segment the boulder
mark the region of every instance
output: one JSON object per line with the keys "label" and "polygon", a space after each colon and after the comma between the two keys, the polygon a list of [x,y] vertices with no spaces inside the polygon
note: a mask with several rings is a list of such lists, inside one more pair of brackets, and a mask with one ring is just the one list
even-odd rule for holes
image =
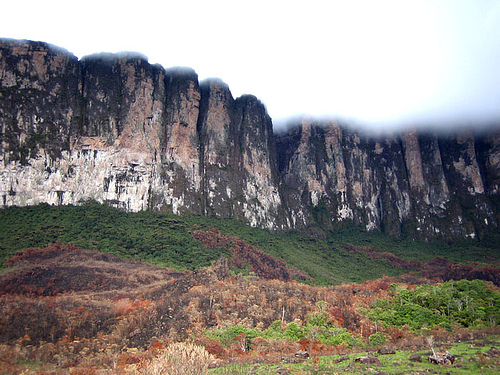
{"label": "boulder", "polygon": [[421,355],[417,354],[412,354],[409,356],[409,360],[412,362],[421,362],[422,360]]}
{"label": "boulder", "polygon": [[486,356],[491,357],[499,357],[500,355],[500,350],[499,350],[495,347],[491,347],[489,350],[484,353]]}
{"label": "boulder", "polygon": [[308,352],[301,350],[300,350],[295,353],[295,357],[299,358],[303,358],[304,359],[309,358],[309,356],[310,356]]}
{"label": "boulder", "polygon": [[379,354],[384,355],[395,354],[396,352],[392,349],[385,347],[383,347],[378,350],[378,352]]}
{"label": "boulder", "polygon": [[380,363],[379,359],[375,357],[371,356],[363,356],[355,358],[355,361],[358,362],[365,364],[376,364]]}

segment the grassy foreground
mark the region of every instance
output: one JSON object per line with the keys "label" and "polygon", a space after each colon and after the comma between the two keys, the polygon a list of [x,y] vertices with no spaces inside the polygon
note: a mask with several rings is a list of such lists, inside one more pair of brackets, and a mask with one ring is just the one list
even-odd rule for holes
{"label": "grassy foreground", "polygon": [[[433,348],[438,352],[448,352],[454,355],[454,362],[441,365],[431,363],[428,358],[432,353],[431,348],[420,350],[396,350],[394,354],[388,354],[384,355],[377,352],[362,352],[324,356],[311,357],[299,363],[249,364],[233,364],[220,367],[209,371],[209,374],[252,374],[256,375],[263,374],[345,374],[365,374],[369,373],[386,374],[424,374],[428,373],[445,374],[498,374],[500,367],[500,357],[494,355],[495,349],[500,347],[499,336],[491,336],[483,341],[470,341],[444,344],[437,348]],[[364,357],[372,358],[373,363],[363,363],[355,359]]]}

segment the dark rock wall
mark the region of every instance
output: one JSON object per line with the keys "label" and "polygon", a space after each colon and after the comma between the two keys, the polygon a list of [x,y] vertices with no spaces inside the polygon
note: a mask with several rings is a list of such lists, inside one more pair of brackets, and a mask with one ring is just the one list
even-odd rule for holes
{"label": "dark rock wall", "polygon": [[37,153],[37,144],[43,147],[54,156],[58,156],[61,150],[68,150],[71,130],[77,127],[79,118],[78,93],[80,66],[77,59],[64,50],[41,43],[22,43],[15,41],[8,41],[0,44],[0,85],[1,151],[10,160],[20,161],[23,165]]}
{"label": "dark rock wall", "polygon": [[234,100],[223,82],[206,82],[200,87],[196,73],[188,68],[165,69],[157,65],[150,65],[143,56],[135,54],[99,54],[86,57],[79,61],[67,51],[43,43],[9,40],[1,40],[0,106],[1,146],[0,192],[3,205],[23,205],[44,202],[56,204],[77,204],[89,198],[129,210],[153,209],[240,218],[253,225],[273,229],[288,227],[282,208],[271,121],[263,105],[255,97],[245,96]]}
{"label": "dark rock wall", "polygon": [[396,136],[369,136],[342,127],[334,123],[311,123],[304,120],[299,126],[277,137],[280,172],[282,176],[284,203],[289,210],[293,225],[300,228],[318,225],[325,229],[337,227],[347,221],[363,226],[368,230],[377,228],[394,237],[404,235],[425,240],[437,237],[477,237],[498,227],[499,130],[484,134],[462,131],[455,134],[439,134],[428,132],[409,131]]}

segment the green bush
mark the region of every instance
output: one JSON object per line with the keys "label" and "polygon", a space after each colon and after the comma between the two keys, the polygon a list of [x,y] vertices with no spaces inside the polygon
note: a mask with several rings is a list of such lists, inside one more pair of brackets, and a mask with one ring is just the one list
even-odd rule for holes
{"label": "green bush", "polygon": [[216,330],[210,331],[206,331],[205,334],[206,336],[217,339],[220,343],[226,347],[228,347],[235,342],[238,337],[244,336],[246,340],[247,346],[247,350],[250,349],[250,344],[252,340],[259,336],[262,336],[262,332],[260,330],[247,328],[241,325],[236,325],[223,329]]}
{"label": "green bush", "polygon": [[360,345],[361,341],[357,339],[354,335],[343,328],[329,328],[322,330],[318,337],[319,341],[323,343],[328,345],[337,346],[343,344],[347,345],[348,347],[352,347]]}
{"label": "green bush", "polygon": [[288,340],[293,341],[297,341],[305,337],[305,330],[300,327],[297,323],[293,322],[292,322],[287,325],[287,326],[285,330],[284,335]]}
{"label": "green bush", "polygon": [[268,339],[281,339],[285,337],[284,331],[282,328],[282,322],[279,320],[275,320],[263,333],[263,337],[267,338]]}
{"label": "green bush", "polygon": [[387,340],[386,336],[381,332],[377,332],[369,336],[369,341],[370,345],[375,346],[380,346],[384,344]]}
{"label": "green bush", "polygon": [[386,300],[378,300],[368,313],[368,317],[374,321],[382,322],[387,326],[391,326],[399,328],[406,325],[414,329],[431,328],[438,326],[449,329],[455,326],[460,327],[497,326],[500,321],[500,291],[490,288],[488,283],[478,280],[460,280],[447,282],[439,285],[423,285],[412,290],[404,289],[400,287],[392,287],[393,298]]}
{"label": "green bush", "polygon": [[327,312],[320,312],[322,313],[311,314],[306,317],[306,326],[319,327],[329,327],[333,325],[332,321]]}

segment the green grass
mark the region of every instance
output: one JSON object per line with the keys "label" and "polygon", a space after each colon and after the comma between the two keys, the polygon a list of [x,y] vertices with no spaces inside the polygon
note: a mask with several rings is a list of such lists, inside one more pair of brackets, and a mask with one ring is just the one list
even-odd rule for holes
{"label": "green grass", "polygon": [[489,259],[499,260],[500,254],[498,248],[500,241],[491,238],[483,244],[476,241],[457,241],[450,243],[439,241],[428,243],[392,239],[378,231],[366,232],[350,225],[321,239],[296,231],[276,233],[250,227],[237,220],[195,216],[176,216],[171,214],[148,211],[129,213],[100,204],[90,202],[80,206],[51,206],[46,204],[24,207],[7,207],[0,209],[0,265],[4,265],[6,259],[16,251],[30,247],[42,247],[55,242],[70,243],[89,249],[93,249],[181,270],[192,270],[206,266],[221,256],[229,256],[229,252],[223,249],[215,251],[209,250],[191,236],[195,229],[204,230],[214,228],[226,233],[243,238],[249,243],[301,270],[313,277],[316,284],[325,285],[364,281],[385,275],[394,276],[407,271],[392,267],[388,261],[370,259],[360,252],[350,252],[345,249],[346,245],[371,246],[383,251],[391,252],[405,259],[423,261],[432,259],[436,256],[442,256],[455,261],[485,261]]}
{"label": "green grass", "polygon": [[[337,373],[348,374],[380,373],[397,374],[430,373],[469,374],[498,374],[500,369],[499,358],[489,358],[477,353],[486,353],[493,345],[498,348],[499,342],[490,343],[480,347],[471,342],[452,343],[450,348],[446,349],[434,348],[438,352],[448,351],[456,357],[455,363],[451,365],[436,365],[429,362],[427,358],[431,353],[430,349],[417,351],[397,350],[396,354],[384,355],[375,354],[379,360],[381,364],[364,364],[354,361],[355,357],[366,356],[368,352],[361,352],[348,355],[349,359],[335,364],[335,360],[345,355],[322,356],[318,357],[319,361],[316,363],[310,358],[301,363],[295,364],[280,363],[276,364],[233,364],[210,370],[209,374],[256,374],[276,374],[279,369],[288,369],[291,374],[333,374]],[[422,362],[413,362],[408,359],[413,354],[420,354]]]}
{"label": "green grass", "polygon": [[97,250],[178,269],[196,269],[207,265],[226,253],[210,251],[192,236],[193,226],[176,216],[151,212],[128,213],[106,206],[93,203],[89,203],[82,206],[52,206],[44,204],[28,207],[11,207],[0,210],[0,247],[1,261],[3,262],[17,250],[32,247],[42,247],[55,242],[71,243],[84,248]]}

